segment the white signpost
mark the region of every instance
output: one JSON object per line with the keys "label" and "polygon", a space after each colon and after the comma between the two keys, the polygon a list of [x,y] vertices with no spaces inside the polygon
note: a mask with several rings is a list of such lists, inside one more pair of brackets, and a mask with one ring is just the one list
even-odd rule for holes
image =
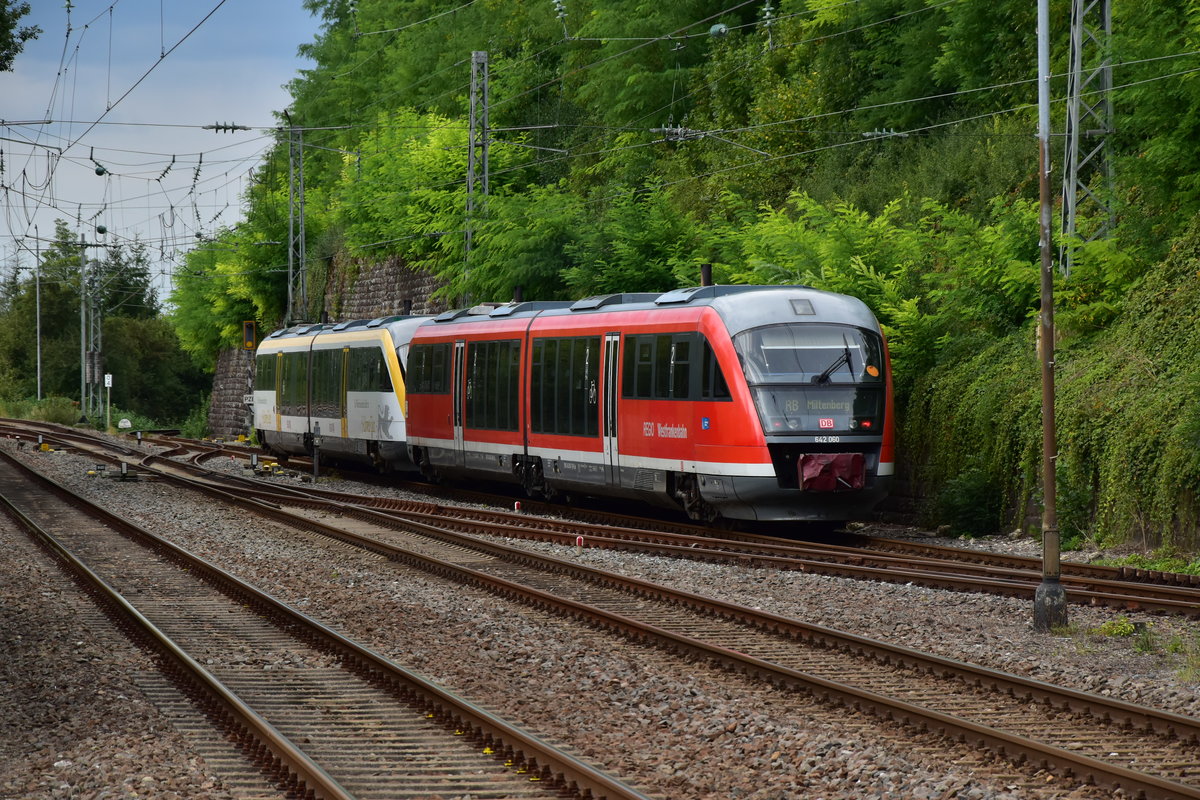
{"label": "white signpost", "polygon": [[111,398],[112,374],[108,373],[104,373],[104,385],[106,389],[106,430],[111,428]]}

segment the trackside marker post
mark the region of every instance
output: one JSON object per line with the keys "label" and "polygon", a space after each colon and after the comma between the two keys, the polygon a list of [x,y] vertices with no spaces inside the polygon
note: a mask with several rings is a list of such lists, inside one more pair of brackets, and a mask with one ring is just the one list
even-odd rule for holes
{"label": "trackside marker post", "polygon": [[581,556],[581,553],[584,541],[584,537],[581,535],[576,537],[576,554]]}

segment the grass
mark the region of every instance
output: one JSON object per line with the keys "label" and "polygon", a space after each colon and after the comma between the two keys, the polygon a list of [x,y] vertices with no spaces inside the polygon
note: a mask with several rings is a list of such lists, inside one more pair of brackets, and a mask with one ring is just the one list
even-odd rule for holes
{"label": "grass", "polygon": [[1095,653],[1105,640],[1118,639],[1129,639],[1131,648],[1140,655],[1155,655],[1169,659],[1182,683],[1200,683],[1200,633],[1192,633],[1187,635],[1175,634],[1165,641],[1152,622],[1136,622],[1122,615],[1106,621],[1097,627],[1084,629],[1075,624],[1053,630],[1054,635],[1072,639],[1079,654]]}
{"label": "grass", "polygon": [[1200,557],[1188,554],[1183,554],[1171,549],[1162,549],[1149,555],[1137,554],[1131,554],[1115,559],[1103,559],[1095,562],[1112,566],[1125,566],[1149,570],[1195,575],[1200,575]]}

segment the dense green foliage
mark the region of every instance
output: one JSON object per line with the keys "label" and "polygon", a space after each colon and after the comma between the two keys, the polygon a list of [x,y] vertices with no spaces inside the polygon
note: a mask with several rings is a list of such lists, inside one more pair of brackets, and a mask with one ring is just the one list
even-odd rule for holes
{"label": "dense green foliage", "polygon": [[[103,369],[114,376],[110,396],[114,406],[167,424],[184,418],[208,380],[180,345],[173,326],[160,315],[143,252],[137,247],[114,246],[90,249],[87,255],[89,293],[96,293],[103,317],[102,336]],[[62,221],[58,223],[54,242],[41,251],[38,268],[22,275],[11,274],[0,289],[0,400],[20,402],[37,397],[38,297],[40,287],[42,395],[60,402],[65,398],[75,398],[71,422],[79,419],[81,246]],[[30,407],[59,409],[54,403]]]}
{"label": "dense green foliage", "polygon": [[[978,3],[925,0],[784,0],[744,2],[606,0],[446,3],[433,0],[305,0],[325,28],[303,51],[314,63],[293,84],[289,123],[304,131],[310,319],[320,314],[327,267],[334,259],[349,271],[387,258],[441,278],[443,300],[507,300],[519,285],[527,298],[568,298],[603,292],[663,290],[696,282],[699,264],[711,263],[718,282],[804,283],[863,297],[889,333],[903,414],[901,453],[932,519],[978,534],[1020,524],[1038,493],[1041,420],[1033,320],[1038,304],[1034,4],[1012,0]],[[1077,248],[1073,274],[1057,288],[1062,453],[1058,461],[1063,526],[1071,536],[1188,538],[1195,521],[1196,381],[1187,368],[1191,334],[1165,315],[1195,270],[1188,225],[1200,209],[1200,83],[1195,80],[1200,14],[1190,2],[1117,3],[1114,7],[1112,184],[1097,176],[1092,186],[1116,211],[1109,237]],[[245,222],[195,249],[172,297],[180,339],[202,364],[238,340],[243,318],[273,326],[286,318],[286,247],[287,233],[288,145],[283,127],[279,144],[256,174]],[[468,217],[466,189],[471,52],[489,53],[490,190]],[[1063,95],[1070,2],[1052,0],[1053,93]],[[1095,231],[1109,220],[1085,205],[1078,229]],[[1055,131],[1063,131],[1062,103],[1055,103]]]}

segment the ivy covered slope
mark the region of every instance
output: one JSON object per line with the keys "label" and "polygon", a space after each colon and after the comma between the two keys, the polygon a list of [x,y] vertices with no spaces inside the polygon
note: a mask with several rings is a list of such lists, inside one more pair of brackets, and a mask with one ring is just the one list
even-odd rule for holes
{"label": "ivy covered slope", "polygon": [[[544,0],[450,3],[439,0],[305,0],[324,25],[316,40],[302,49],[313,65],[291,84],[290,125],[303,128],[309,318],[338,305],[336,294],[357,271],[385,261],[438,276],[444,299],[508,300],[518,284],[528,299],[568,299],[601,292],[660,291],[696,282],[700,263],[711,263],[719,283],[804,283],[864,298],[889,334],[902,416],[900,451],[931,522],[978,534],[1013,529],[1037,500],[1040,451],[1039,373],[1033,337],[1038,298],[1035,9],[1027,0],[976,3],[921,0],[678,0]],[[1191,221],[1200,210],[1200,149],[1194,146],[1200,97],[1200,15],[1193,2],[1114,0],[1112,184],[1094,183],[1116,214],[1084,206],[1078,229],[1092,233],[1111,221],[1107,237],[1076,248],[1071,276],[1055,292],[1060,333],[1060,517],[1068,535],[1193,545],[1194,409],[1183,394],[1190,331],[1166,329],[1167,286],[1183,291]],[[287,284],[289,143],[283,123],[278,142],[253,176],[245,221],[191,252],[172,297],[179,340],[204,363],[239,341],[242,320],[256,318],[267,328],[283,321]],[[489,54],[489,197],[466,216],[471,53]],[[1052,0],[1053,95],[1065,95],[1070,2]],[[1054,104],[1054,131],[1064,131],[1064,105]]]}
{"label": "ivy covered slope", "polygon": [[[1065,336],[1057,351],[1058,521],[1068,544],[1090,536],[1103,545],[1130,544],[1196,552],[1200,507],[1200,361],[1195,356],[1200,346],[1196,309],[1200,307],[1200,222],[1198,218],[1173,246],[1166,260],[1153,266],[1130,295],[1118,320],[1105,330],[1084,336]],[[1001,338],[962,337],[939,363],[916,379],[904,425],[905,458],[928,503],[930,520],[948,523],[962,532],[985,533],[1022,524],[1028,502],[1040,500],[1041,440],[1040,385],[1034,328],[1028,325]]]}
{"label": "ivy covered slope", "polygon": [[1200,325],[1196,324],[1200,301],[1200,219],[1174,244],[1166,261],[1152,268],[1127,304],[1121,320],[1090,346],[1068,350],[1060,365],[1064,388],[1060,404],[1062,419],[1062,462],[1059,466],[1068,519],[1080,533],[1093,526],[1102,541],[1121,541],[1130,535],[1149,544],[1163,543],[1196,552],[1200,515],[1200,399]]}

